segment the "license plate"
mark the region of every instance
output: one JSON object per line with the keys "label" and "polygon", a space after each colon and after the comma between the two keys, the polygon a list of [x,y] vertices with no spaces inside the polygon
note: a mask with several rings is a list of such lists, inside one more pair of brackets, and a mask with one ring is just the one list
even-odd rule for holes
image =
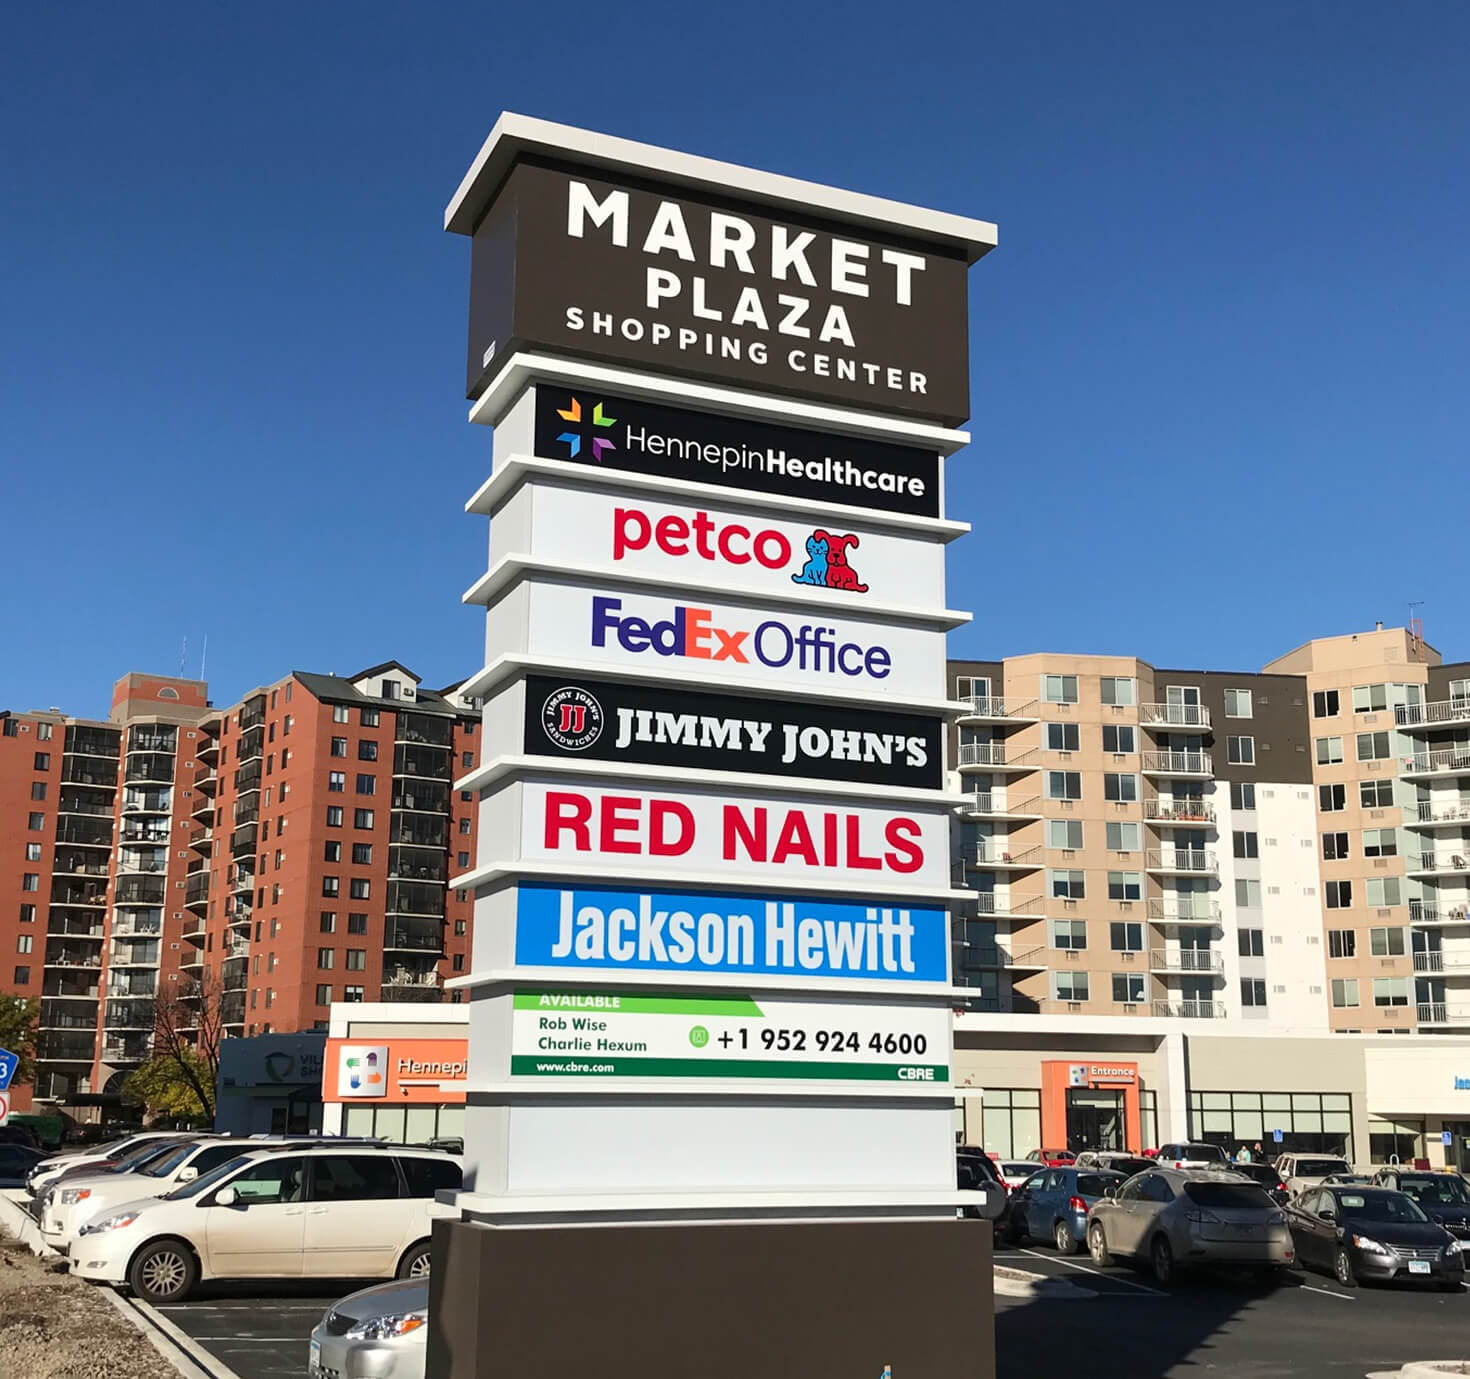
{"label": "license plate", "polygon": [[1421,1275],[1427,1275],[1431,1273],[1431,1264],[1427,1261],[1414,1260],[1409,1261],[1408,1268],[1410,1274]]}
{"label": "license plate", "polygon": [[320,1366],[320,1342],[314,1339],[310,1340],[309,1363],[309,1372],[314,1375],[319,1372]]}

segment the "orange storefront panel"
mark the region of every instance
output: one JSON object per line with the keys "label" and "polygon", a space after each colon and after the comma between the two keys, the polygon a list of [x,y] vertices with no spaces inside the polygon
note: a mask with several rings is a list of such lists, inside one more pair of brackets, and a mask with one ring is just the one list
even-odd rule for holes
{"label": "orange storefront panel", "polygon": [[332,1102],[369,1102],[454,1104],[464,1102],[463,1084],[467,1073],[467,1040],[462,1038],[368,1040],[337,1038],[327,1040],[322,1100]]}

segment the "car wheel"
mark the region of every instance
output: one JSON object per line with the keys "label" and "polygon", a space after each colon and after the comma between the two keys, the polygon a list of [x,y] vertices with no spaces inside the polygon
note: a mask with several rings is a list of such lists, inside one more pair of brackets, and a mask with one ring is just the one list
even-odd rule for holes
{"label": "car wheel", "polygon": [[1339,1246],[1335,1252],[1334,1261],[1334,1275],[1338,1283],[1345,1288],[1350,1288],[1356,1286],[1356,1279],[1353,1264],[1350,1256],[1344,1247]]}
{"label": "car wheel", "polygon": [[1101,1222],[1094,1221],[1089,1227],[1087,1234],[1087,1243],[1092,1262],[1099,1267],[1108,1267],[1112,1262],[1112,1256],[1106,1241],[1104,1229]]}
{"label": "car wheel", "polygon": [[161,1239],[148,1244],[134,1257],[129,1270],[129,1283],[135,1295],[152,1305],[182,1301],[192,1292],[198,1281],[199,1268],[192,1251],[184,1242],[173,1239]]}
{"label": "car wheel", "polygon": [[397,1272],[398,1279],[415,1279],[428,1277],[430,1272],[431,1256],[430,1241],[422,1241],[410,1248],[400,1260]]}
{"label": "car wheel", "polygon": [[1070,1229],[1065,1221],[1059,1221],[1055,1224],[1054,1233],[1054,1244],[1058,1252],[1064,1255],[1070,1255],[1077,1252],[1077,1246]]}
{"label": "car wheel", "polygon": [[1171,1247],[1165,1236],[1158,1236],[1152,1243],[1149,1256],[1152,1272],[1156,1282],[1163,1286],[1168,1286],[1172,1281],[1175,1270],[1175,1266]]}

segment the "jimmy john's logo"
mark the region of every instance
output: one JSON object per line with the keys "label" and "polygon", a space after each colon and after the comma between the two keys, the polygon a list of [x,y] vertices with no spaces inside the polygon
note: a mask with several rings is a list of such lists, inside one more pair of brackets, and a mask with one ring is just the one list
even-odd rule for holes
{"label": "jimmy john's logo", "polygon": [[602,707],[592,694],[578,687],[563,686],[548,694],[542,703],[541,720],[543,731],[550,742],[568,752],[581,752],[593,746],[602,734],[604,723]]}

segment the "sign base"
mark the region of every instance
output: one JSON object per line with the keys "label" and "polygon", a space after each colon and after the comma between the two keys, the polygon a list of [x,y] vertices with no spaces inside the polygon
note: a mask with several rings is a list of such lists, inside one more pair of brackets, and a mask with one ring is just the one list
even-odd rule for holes
{"label": "sign base", "polygon": [[589,1374],[646,1379],[751,1379],[752,1375],[799,1375],[809,1379],[923,1379],[995,1379],[991,1227],[985,1220],[795,1222],[515,1229],[461,1221],[439,1221],[434,1224],[427,1379],[556,1379]]}

